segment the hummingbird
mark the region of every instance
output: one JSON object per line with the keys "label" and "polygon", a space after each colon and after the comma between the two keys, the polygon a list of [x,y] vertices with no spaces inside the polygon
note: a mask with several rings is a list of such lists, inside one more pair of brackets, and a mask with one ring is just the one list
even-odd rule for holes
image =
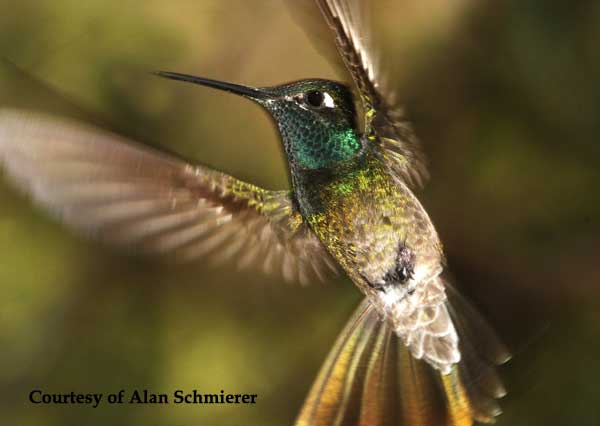
{"label": "hummingbird", "polygon": [[235,261],[240,267],[261,267],[265,272],[282,276],[285,280],[311,283],[341,272],[351,279],[364,298],[337,339],[317,377],[295,421],[296,426],[362,425],[461,426],[492,422],[501,411],[497,402],[506,392],[495,367],[509,359],[509,352],[483,317],[451,284],[440,238],[426,210],[413,193],[428,179],[423,150],[390,90],[374,56],[359,0],[315,0],[353,84],[314,78],[268,87],[257,88],[179,73],[158,71],[160,77],[213,88],[245,97],[264,109],[277,126],[287,162],[292,188],[288,190],[267,190],[206,166],[193,163],[93,127],[64,119],[10,109],[0,110],[0,162],[9,178],[36,202],[66,224],[85,235],[148,254],[162,254],[189,261],[210,257],[222,261]]}

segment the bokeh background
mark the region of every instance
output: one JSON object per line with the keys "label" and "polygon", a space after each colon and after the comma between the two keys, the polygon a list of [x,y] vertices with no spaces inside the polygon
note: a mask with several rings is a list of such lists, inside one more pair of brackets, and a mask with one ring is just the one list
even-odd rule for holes
{"label": "bokeh background", "polygon": [[[375,0],[372,6],[376,39],[391,70],[391,78],[428,152],[432,180],[420,195],[445,242],[449,262],[459,286],[491,320],[514,353],[514,359],[501,369],[509,390],[498,425],[600,425],[600,164],[600,2],[527,0]],[[199,264],[179,268],[120,254],[71,234],[33,206],[0,176],[0,412],[5,425],[290,425],[334,338],[361,297],[347,280],[301,288],[260,275]],[[275,0],[146,0],[0,0],[0,105],[40,110],[85,120],[277,190],[289,185],[275,131],[263,111],[249,102],[227,94],[158,79],[147,71],[165,69],[260,86],[307,77],[344,78],[312,44],[318,32],[310,17]],[[145,388],[170,394],[174,389],[258,393],[260,403],[246,406],[134,405],[89,407],[31,406],[26,397],[34,387],[50,392],[113,392]]]}

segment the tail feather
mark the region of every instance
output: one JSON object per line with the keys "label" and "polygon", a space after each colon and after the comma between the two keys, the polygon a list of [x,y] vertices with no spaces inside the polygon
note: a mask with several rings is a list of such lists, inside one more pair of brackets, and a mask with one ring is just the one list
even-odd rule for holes
{"label": "tail feather", "polygon": [[360,416],[358,423],[359,425],[382,424],[386,424],[385,414],[393,410],[392,399],[386,399],[386,395],[396,395],[395,388],[394,377],[388,374],[393,366],[393,357],[389,352],[393,350],[391,337],[385,327],[379,326],[377,332],[372,355],[369,360],[365,376],[362,394],[370,396],[367,398],[361,398],[360,403]]}
{"label": "tail feather", "polygon": [[[462,361],[445,375],[430,367],[426,362],[414,358],[401,339],[396,336],[387,322],[380,320],[379,315],[367,299],[363,301],[339,336],[311,389],[296,421],[295,426],[442,426],[471,426],[475,421],[489,423],[501,412],[495,398],[503,396],[505,392],[490,360],[506,359],[508,352],[496,339],[491,329],[470,305],[454,291],[450,290],[449,299],[452,304],[458,299],[458,304],[448,307],[459,333]],[[472,338],[482,336],[486,343],[479,352],[479,341]],[[483,327],[483,333],[475,332],[477,327]]]}
{"label": "tail feather", "polygon": [[510,353],[506,347],[497,336],[496,333],[484,317],[446,280],[444,280],[445,287],[448,300],[448,305],[452,313],[453,320],[460,329],[461,337],[464,340],[470,341],[476,344],[478,349],[477,352],[482,359],[493,365],[499,365],[507,362],[510,358]]}
{"label": "tail feather", "polygon": [[401,409],[391,424],[396,425],[407,425],[428,426],[445,424],[445,404],[442,395],[438,392],[437,371],[430,368],[425,362],[415,359],[403,342],[392,333],[390,327],[390,334],[395,342],[397,357],[396,374],[398,378],[397,383],[397,392]]}
{"label": "tail feather", "polygon": [[[319,373],[296,422],[297,426],[328,425],[336,424],[338,417],[349,411],[348,400],[352,393],[348,391],[348,386],[361,382],[356,380],[357,366],[353,359],[359,359],[366,347],[365,345],[359,345],[359,340],[373,335],[381,326],[376,316],[372,316],[372,311],[363,303],[355,312],[350,320],[339,336]],[[355,369],[351,372],[351,367]]]}

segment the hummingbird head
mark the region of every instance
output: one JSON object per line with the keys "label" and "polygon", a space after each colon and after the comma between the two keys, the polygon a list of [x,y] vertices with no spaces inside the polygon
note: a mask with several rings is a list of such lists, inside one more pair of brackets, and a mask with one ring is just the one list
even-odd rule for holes
{"label": "hummingbird head", "polygon": [[244,96],[263,106],[272,116],[280,132],[288,159],[292,171],[326,169],[357,154],[362,147],[356,125],[356,116],[353,97],[349,88],[345,84],[323,79],[308,79],[271,87],[256,88],[181,74],[166,72],[158,72],[158,76],[207,86]]}

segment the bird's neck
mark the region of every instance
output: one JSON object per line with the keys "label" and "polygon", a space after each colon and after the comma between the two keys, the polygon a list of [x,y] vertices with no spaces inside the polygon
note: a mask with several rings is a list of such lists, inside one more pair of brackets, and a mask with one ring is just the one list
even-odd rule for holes
{"label": "bird's neck", "polygon": [[369,166],[371,153],[367,150],[362,150],[346,160],[337,162],[329,167],[317,169],[309,169],[298,167],[292,167],[291,173],[292,177],[292,186],[301,211],[304,217],[308,217],[319,213],[327,207],[325,199],[331,196],[330,192],[333,191],[343,196],[345,187],[347,190],[351,186],[355,176],[361,171]]}
{"label": "bird's neck", "polygon": [[281,133],[291,166],[299,171],[307,170],[319,172],[337,167],[338,163],[346,162],[356,156],[362,148],[360,137],[354,128],[347,126],[339,126],[328,124],[315,127],[309,131],[295,127],[280,125]]}

